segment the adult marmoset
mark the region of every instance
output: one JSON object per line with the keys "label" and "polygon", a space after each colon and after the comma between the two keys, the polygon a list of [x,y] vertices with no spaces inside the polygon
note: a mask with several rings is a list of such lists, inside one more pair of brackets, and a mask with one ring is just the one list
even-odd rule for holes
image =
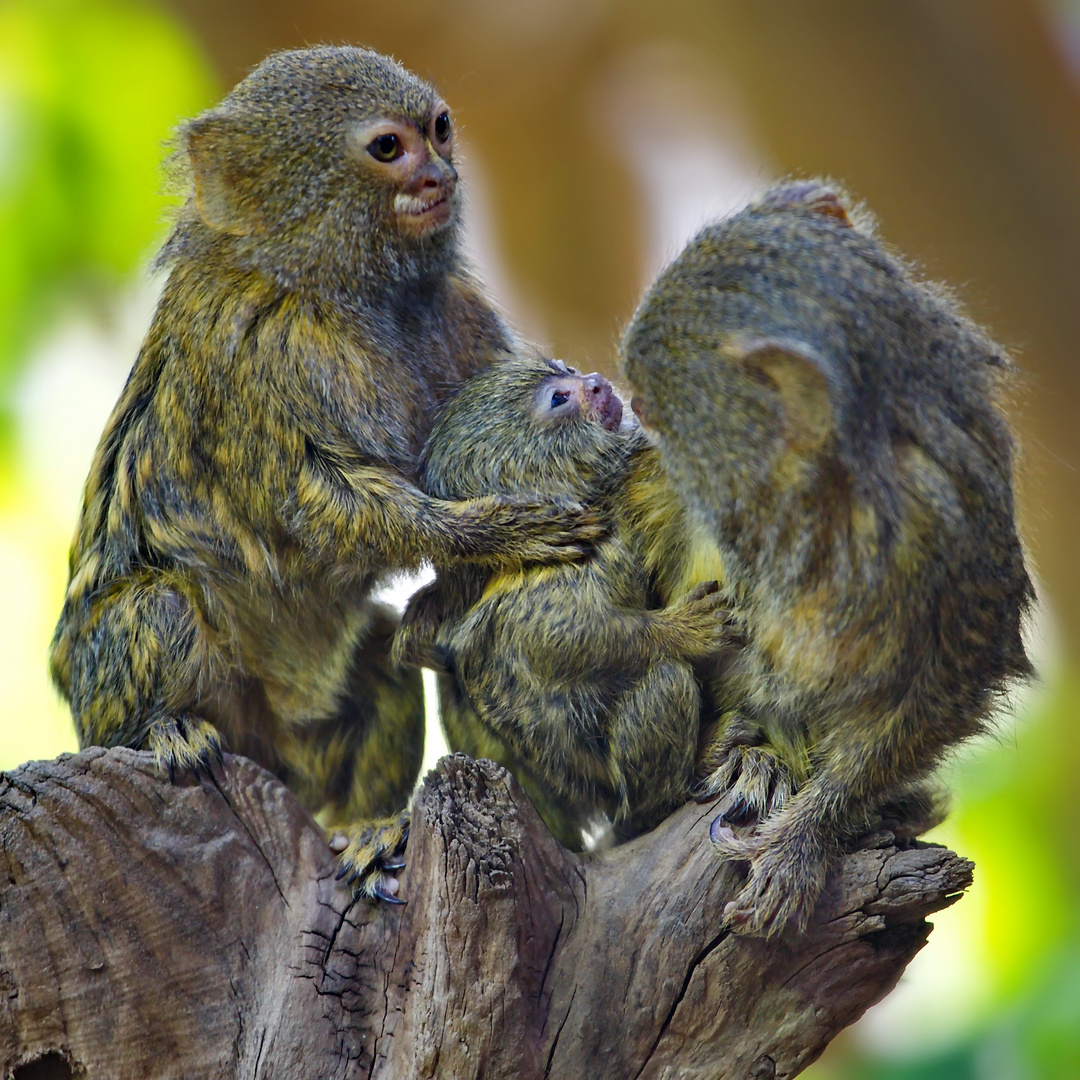
{"label": "adult marmoset", "polygon": [[434,559],[491,565],[576,558],[590,538],[590,519],[571,508],[495,497],[453,502],[433,498],[415,487],[416,465],[436,407],[468,376],[515,353],[518,343],[464,267],[459,251],[460,203],[450,111],[434,89],[386,57],[362,49],[325,47],[271,55],[213,109],[180,128],[178,156],[190,180],[189,196],[158,259],[170,271],[153,322],[92,462],[70,560],[70,581],[51,651],[52,678],[71,705],[80,743],[148,747],[168,769],[205,766],[224,742],[276,771],[312,810],[322,806],[351,832],[343,860],[372,895],[380,890],[379,860],[403,841],[400,818],[369,822],[401,806],[418,772],[423,746],[423,700],[418,672],[397,672],[387,659],[396,618],[370,598],[383,575]]}
{"label": "adult marmoset", "polygon": [[949,747],[984,729],[996,699],[1011,680],[1031,672],[1021,637],[1021,620],[1034,595],[1015,527],[1012,485],[1013,439],[995,396],[1010,371],[1009,358],[940,291],[923,283],[882,245],[842,195],[821,182],[793,182],[774,188],[744,211],[703,230],[649,288],[625,335],[622,355],[636,410],[653,435],[665,468],[697,527],[713,539],[722,568],[721,591],[746,639],[725,678],[721,726],[705,760],[706,792],[738,787],[743,807],[760,818],[755,832],[740,837],[720,818],[712,834],[721,855],[749,861],[749,878],[724,916],[740,932],[772,936],[789,924],[805,927],[835,852],[880,806],[928,774]]}

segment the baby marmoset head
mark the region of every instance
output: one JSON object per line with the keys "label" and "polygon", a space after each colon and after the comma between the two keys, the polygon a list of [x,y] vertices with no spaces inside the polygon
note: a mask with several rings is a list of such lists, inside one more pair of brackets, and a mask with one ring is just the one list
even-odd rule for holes
{"label": "baby marmoset head", "polygon": [[451,112],[435,89],[386,56],[353,47],[324,47],[274,54],[263,61],[221,103],[183,126],[178,135],[180,166],[190,173],[193,191],[161,258],[163,263],[215,244],[244,266],[261,270],[291,289],[299,284],[332,293],[446,272],[456,258],[460,215]]}
{"label": "baby marmoset head", "polygon": [[422,456],[421,483],[430,494],[447,499],[465,499],[491,495],[515,496],[535,493],[579,499],[602,492],[622,470],[628,452],[642,436],[633,419],[624,415],[621,401],[608,381],[596,373],[583,375],[559,361],[537,356],[516,357],[473,376],[441,411]]}

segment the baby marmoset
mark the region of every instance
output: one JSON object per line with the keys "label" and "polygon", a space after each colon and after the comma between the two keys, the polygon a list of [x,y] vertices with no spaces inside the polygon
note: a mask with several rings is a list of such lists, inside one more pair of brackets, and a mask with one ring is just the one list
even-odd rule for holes
{"label": "baby marmoset", "polygon": [[[432,495],[451,500],[544,493],[592,503],[610,530],[583,563],[504,570],[436,565],[438,579],[410,601],[395,647],[396,656],[443,669],[443,720],[450,748],[493,758],[510,766],[558,837],[568,846],[580,847],[583,827],[606,814],[622,839],[652,827],[691,795],[702,702],[691,662],[718,653],[727,643],[728,631],[712,582],[689,591],[677,581],[687,563],[682,513],[652,449],[634,423],[622,424],[622,403],[600,375],[582,375],[544,358],[516,358],[472,377],[443,409],[424,450],[420,484]],[[659,598],[676,594],[682,598],[664,607]]]}

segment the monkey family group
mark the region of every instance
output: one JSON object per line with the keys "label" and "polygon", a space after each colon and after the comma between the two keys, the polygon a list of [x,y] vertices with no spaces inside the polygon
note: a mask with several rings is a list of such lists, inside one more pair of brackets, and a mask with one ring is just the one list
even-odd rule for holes
{"label": "monkey family group", "polygon": [[[718,805],[709,837],[718,857],[745,867],[743,888],[717,919],[736,932],[769,937],[806,927],[832,862],[855,837],[883,823],[911,837],[941,818],[943,798],[930,776],[946,751],[985,727],[1003,690],[1030,673],[1020,623],[1034,596],[1014,522],[1011,433],[997,400],[1012,371],[1006,353],[876,238],[873,219],[834,186],[789,180],[699,233],[647,290],[618,346],[629,402],[601,375],[581,373],[523,341],[493,306],[463,260],[453,113],[435,89],[384,56],[357,48],[325,47],[271,55],[218,105],[182,126],[178,139],[189,190],[158,260],[169,273],[154,319],[93,459],[70,557],[70,581],[49,657],[53,679],[70,705],[81,744],[148,748],[168,775],[208,769],[225,748],[259,761],[327,822],[345,884],[380,904],[402,902],[411,795],[420,767],[426,725],[420,666],[436,671],[448,746],[507,765],[561,843],[574,849],[599,828],[617,842],[649,830],[691,797]],[[372,598],[387,575],[431,564],[437,573],[400,615]]]}

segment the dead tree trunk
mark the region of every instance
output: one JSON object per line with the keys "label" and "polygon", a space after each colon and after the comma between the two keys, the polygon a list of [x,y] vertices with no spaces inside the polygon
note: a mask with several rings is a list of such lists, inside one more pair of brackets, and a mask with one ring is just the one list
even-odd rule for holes
{"label": "dead tree trunk", "polygon": [[889,991],[931,930],[924,916],[951,903],[970,882],[971,864],[939,846],[896,847],[890,834],[880,834],[841,862],[807,934],[771,944],[718,932],[719,915],[740,873],[710,853],[707,830],[716,808],[687,805],[648,836],[603,854],[577,856],[558,847],[508,772],[488,762],[450,756],[426,780],[416,802],[401,908],[356,901],[335,880],[335,862],[318,827],[281,784],[244,758],[232,757],[213,780],[166,782],[144,752],[93,749],[52,762],[30,763],[0,780],[0,1077],[30,1078],[229,1077],[531,1078],[792,1077],[813,1060],[836,1033]]}

